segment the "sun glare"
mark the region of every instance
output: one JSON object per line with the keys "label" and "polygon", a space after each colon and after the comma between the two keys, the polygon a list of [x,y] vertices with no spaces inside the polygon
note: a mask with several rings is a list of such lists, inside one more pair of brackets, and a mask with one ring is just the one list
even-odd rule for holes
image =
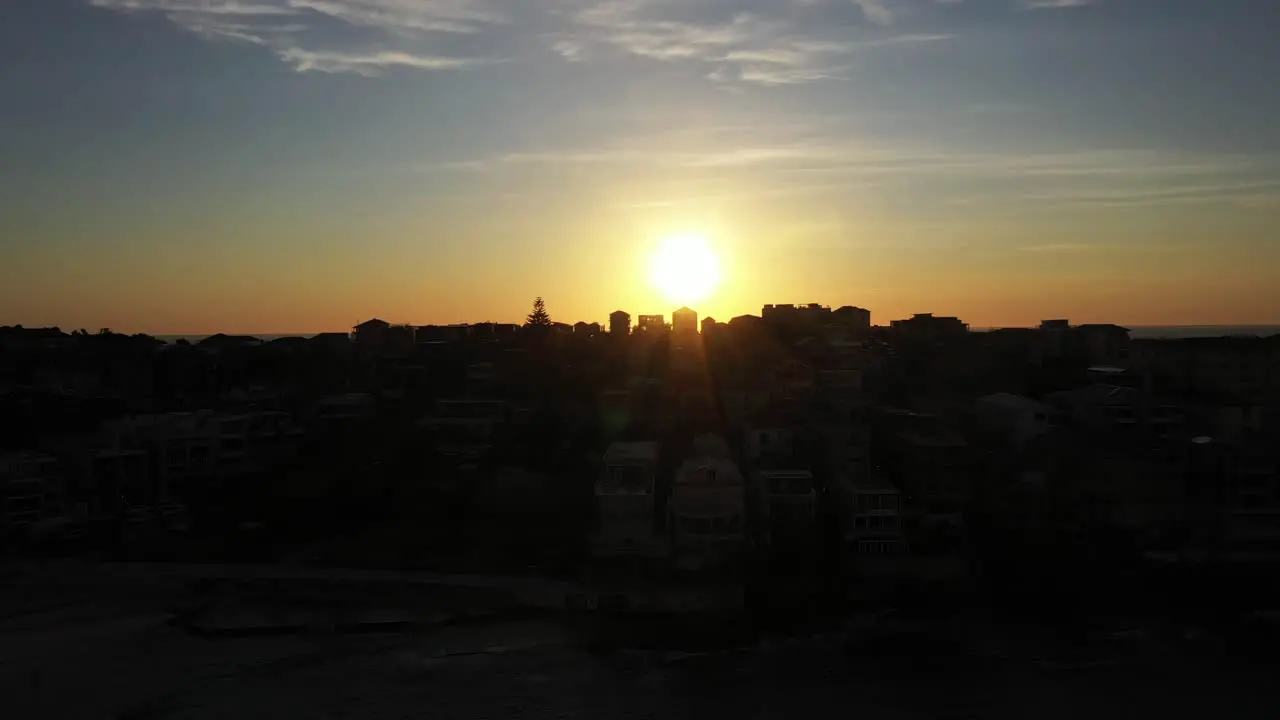
{"label": "sun glare", "polygon": [[651,270],[651,280],[654,286],[668,302],[686,305],[706,300],[714,293],[720,282],[720,262],[704,236],[687,234],[672,236],[664,240],[658,248],[653,258]]}

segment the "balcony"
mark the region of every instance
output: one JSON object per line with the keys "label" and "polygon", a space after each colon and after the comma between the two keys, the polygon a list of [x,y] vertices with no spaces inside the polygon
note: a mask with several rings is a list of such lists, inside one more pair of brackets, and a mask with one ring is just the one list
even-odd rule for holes
{"label": "balcony", "polygon": [[620,495],[648,495],[652,494],[654,475],[652,467],[646,464],[608,465],[602,477],[596,482],[595,491],[597,496]]}

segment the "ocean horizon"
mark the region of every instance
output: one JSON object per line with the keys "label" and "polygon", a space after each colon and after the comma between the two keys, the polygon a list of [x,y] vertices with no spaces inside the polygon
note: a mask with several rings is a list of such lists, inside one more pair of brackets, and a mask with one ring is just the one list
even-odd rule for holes
{"label": "ocean horizon", "polygon": [[[1116,323],[1130,330],[1130,336],[1135,339],[1181,339],[1215,337],[1266,337],[1280,334],[1280,325],[1128,325]],[[1001,326],[999,327],[972,327],[973,331],[986,331],[1024,326]]]}
{"label": "ocean horizon", "polygon": [[[1238,336],[1249,337],[1265,337],[1280,334],[1280,325],[1127,325],[1134,339],[1179,339]],[[254,337],[264,342],[288,337],[311,338],[321,333],[274,333],[264,334],[242,333],[225,333],[231,335]],[[194,344],[215,334],[167,334],[154,336],[171,345],[181,339]],[[971,327],[973,332],[984,332],[992,330],[1016,328],[1029,326],[993,326],[991,327]]]}

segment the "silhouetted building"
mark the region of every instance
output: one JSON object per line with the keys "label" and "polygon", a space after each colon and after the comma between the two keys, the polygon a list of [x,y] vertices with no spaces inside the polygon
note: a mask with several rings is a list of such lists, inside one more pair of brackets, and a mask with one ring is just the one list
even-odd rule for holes
{"label": "silhouetted building", "polygon": [[1280,405],[1280,373],[1274,370],[1280,366],[1280,335],[1267,338],[1199,338],[1172,340],[1137,340],[1132,343],[1130,366],[1170,388],[1185,391],[1227,393],[1273,406]]}
{"label": "silhouetted building", "polygon": [[573,325],[573,332],[575,336],[587,337],[591,337],[600,333],[600,327],[599,323],[588,323],[584,321],[579,321]]}
{"label": "silhouetted building", "polygon": [[34,527],[41,523],[64,517],[67,512],[64,479],[57,459],[48,455],[37,453],[17,453],[0,456],[0,528]]}
{"label": "silhouetted building", "polygon": [[671,534],[677,567],[688,570],[712,569],[733,562],[745,548],[745,485],[742,474],[730,457],[728,448],[723,439],[709,435],[697,438],[690,456],[677,469],[668,506]]}
{"label": "silhouetted building", "polygon": [[638,319],[638,330],[642,332],[652,332],[663,331],[666,329],[664,315],[640,315]]}
{"label": "silhouetted building", "polygon": [[935,316],[930,313],[917,313],[911,319],[891,321],[891,331],[904,339],[930,341],[952,338],[966,334],[970,328],[956,317]]}
{"label": "silhouetted building", "polygon": [[1039,337],[1041,353],[1044,358],[1050,360],[1062,359],[1069,349],[1070,324],[1068,319],[1050,319],[1041,321],[1039,328]]}
{"label": "silhouetted building", "polygon": [[420,426],[431,431],[436,451],[442,455],[474,460],[487,456],[496,441],[497,428],[506,418],[506,403],[499,399],[442,398],[437,400],[435,414],[419,421]]}
{"label": "silhouetted building", "polygon": [[596,514],[595,531],[592,540],[592,553],[599,557],[651,556],[662,553],[663,545],[656,533],[655,500],[654,492],[657,468],[659,445],[655,442],[616,442],[609,445],[603,457],[603,469],[595,485]]}
{"label": "silhouetted building", "polygon": [[832,313],[831,308],[815,303],[810,303],[806,305],[780,304],[765,304],[762,309],[762,319],[774,325],[806,325],[815,326],[824,324],[830,320]]}
{"label": "silhouetted building", "polygon": [[1128,364],[1129,352],[1130,331],[1126,328],[1112,324],[1084,324],[1073,329],[1080,341],[1086,362],[1093,365],[1111,365],[1116,366]]}
{"label": "silhouetted building", "polygon": [[831,320],[835,323],[856,330],[868,330],[871,326],[871,310],[853,306],[843,306],[831,313]]}
{"label": "silhouetted building", "polygon": [[835,495],[842,520],[844,544],[856,563],[862,558],[899,555],[907,549],[903,529],[901,492],[893,485],[876,475],[863,475],[858,478],[841,477],[835,485]]}
{"label": "silhouetted building", "polygon": [[488,386],[492,384],[497,377],[497,367],[495,363],[491,361],[476,361],[468,364],[466,370],[466,378],[469,383],[476,386]]}
{"label": "silhouetted building", "polygon": [[708,316],[702,320],[700,325],[702,334],[707,335],[715,332],[717,328],[717,323],[715,319]]}
{"label": "silhouetted building", "polygon": [[[1197,437],[1192,444],[1192,469],[1200,474],[1203,482],[1210,483],[1225,474],[1228,479],[1223,505],[1227,511],[1223,540],[1229,558],[1234,560],[1275,562],[1280,556],[1280,462],[1273,447],[1259,438],[1226,446],[1215,452],[1209,450],[1206,445],[1223,445]],[[1227,462],[1216,466],[1212,459],[1216,455],[1224,455]]]}
{"label": "silhouetted building", "polygon": [[415,343],[455,343],[464,341],[471,337],[471,326],[466,324],[430,325],[415,328]]}
{"label": "silhouetted building", "polygon": [[197,343],[199,347],[216,350],[226,350],[239,348],[256,346],[262,344],[258,338],[250,336],[236,336],[219,333],[204,338]]}
{"label": "silhouetted building", "polygon": [[371,393],[351,392],[322,398],[317,402],[316,415],[321,425],[327,429],[340,430],[372,418],[376,411],[376,400]]}
{"label": "silhouetted building", "polygon": [[349,348],[352,342],[351,335],[347,333],[327,332],[329,333],[320,333],[311,337],[308,341],[310,345],[320,347],[335,348],[339,349],[344,348]]}
{"label": "silhouetted building", "polygon": [[876,466],[882,470],[884,479],[900,489],[905,497],[903,510],[905,538],[913,550],[927,553],[950,554],[960,551],[965,537],[965,510],[970,497],[972,478],[971,450],[966,440],[948,427],[936,415],[892,409],[879,412],[876,418],[877,449]]}
{"label": "silhouetted building", "polygon": [[807,547],[815,538],[814,533],[817,511],[817,494],[809,454],[805,452],[803,416],[763,412],[750,422],[745,438],[744,454],[759,496],[763,498],[761,525],[767,530],[769,540],[777,551],[800,546]]}
{"label": "silhouetted building", "polygon": [[1020,448],[1035,439],[1046,435],[1051,427],[1052,417],[1058,413],[1053,407],[1028,398],[1007,393],[996,393],[978,399],[975,404],[975,415],[981,429],[994,439],[1015,448]]}
{"label": "silhouetted building", "polygon": [[395,354],[407,354],[415,342],[416,331],[413,326],[404,324],[388,326],[383,332],[381,341],[384,351]]}
{"label": "silhouetted building", "polygon": [[682,307],[672,313],[672,331],[678,334],[687,334],[691,333],[696,334],[698,331],[698,317],[697,312],[687,307]]}
{"label": "silhouetted building", "polygon": [[373,318],[356,325],[353,329],[353,336],[356,343],[362,345],[380,345],[388,328],[390,327],[390,323],[377,318]]}
{"label": "silhouetted building", "polygon": [[630,334],[630,324],[631,318],[629,314],[621,310],[617,310],[610,314],[609,319],[609,331],[612,336],[625,336]]}

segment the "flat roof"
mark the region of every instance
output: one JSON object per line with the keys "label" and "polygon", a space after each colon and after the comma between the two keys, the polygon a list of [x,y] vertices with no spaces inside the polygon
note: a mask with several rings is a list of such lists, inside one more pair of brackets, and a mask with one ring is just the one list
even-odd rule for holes
{"label": "flat roof", "polygon": [[879,475],[864,475],[856,479],[843,476],[842,479],[846,486],[856,492],[871,492],[900,494],[899,489],[891,483]]}
{"label": "flat roof", "polygon": [[774,468],[772,469],[762,469],[758,471],[761,477],[774,478],[783,478],[787,477],[796,478],[812,479],[813,475],[811,471],[807,469],[789,468]]}
{"label": "flat roof", "polygon": [[1030,409],[1040,411],[1050,411],[1054,408],[1041,402],[1022,396],[1001,392],[979,398],[977,402],[1007,408]]}
{"label": "flat roof", "polygon": [[967,447],[968,443],[962,438],[956,435],[945,432],[933,433],[907,432],[899,435],[901,439],[918,447]]}
{"label": "flat roof", "polygon": [[658,443],[654,441],[645,441],[641,442],[614,442],[609,445],[604,455],[605,463],[620,463],[644,461],[656,461],[658,454]]}

